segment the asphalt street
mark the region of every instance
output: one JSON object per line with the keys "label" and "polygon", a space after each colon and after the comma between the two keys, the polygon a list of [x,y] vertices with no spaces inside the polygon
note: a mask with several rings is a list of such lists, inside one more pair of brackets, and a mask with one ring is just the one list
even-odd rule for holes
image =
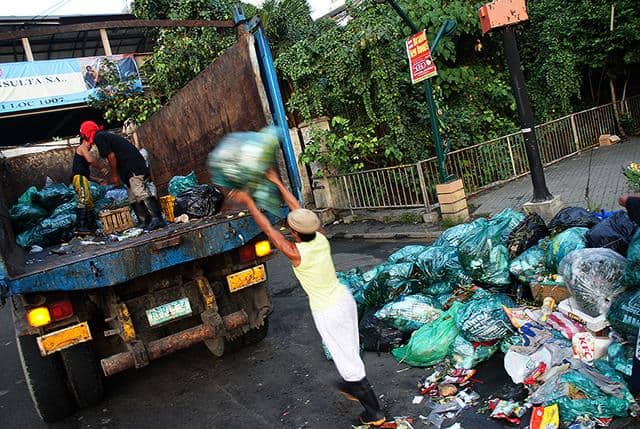
{"label": "asphalt street", "polygon": [[[261,343],[216,359],[201,345],[161,359],[142,369],[129,371],[108,379],[106,383],[106,397],[101,405],[80,411],[63,421],[49,425],[42,423],[33,408],[18,360],[10,313],[6,307],[0,311],[0,428],[311,428],[351,428],[362,408],[356,403],[347,401],[331,387],[338,376],[332,364],[324,358],[319,337],[314,328],[304,293],[297,284],[290,266],[283,257],[277,256],[268,264],[274,301],[274,312],[271,317],[269,336]],[[367,352],[364,357],[369,378],[382,399],[388,416],[408,416],[417,418],[428,413],[424,404],[414,405],[412,400],[416,393],[416,382],[431,371],[399,364],[390,355]],[[337,270],[344,270],[354,267],[369,268],[383,261],[395,250],[412,242],[390,241],[385,242],[333,240],[333,251]],[[506,397],[513,394],[514,387],[502,369],[502,355],[498,355],[479,366],[475,388],[485,400],[491,394]],[[457,418],[465,428],[499,428],[503,425],[470,408]],[[631,421],[614,427],[633,427]],[[426,427],[418,421],[414,428]]]}

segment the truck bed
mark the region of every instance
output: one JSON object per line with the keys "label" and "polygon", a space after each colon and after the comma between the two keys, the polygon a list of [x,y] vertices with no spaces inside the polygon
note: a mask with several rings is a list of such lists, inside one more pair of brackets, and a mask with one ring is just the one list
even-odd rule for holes
{"label": "truck bed", "polygon": [[[90,244],[86,245],[80,244],[80,240],[76,239],[72,241],[72,245],[62,247],[58,245],[46,248],[41,252],[29,254],[27,258],[25,272],[22,276],[27,276],[56,267],[94,258],[109,253],[120,252],[126,249],[140,246],[149,243],[163,241],[169,238],[178,236],[194,230],[220,224],[230,220],[223,216],[216,216],[203,219],[194,219],[187,223],[171,223],[164,228],[142,233],[141,235],[121,241],[110,241],[105,237],[95,239],[96,242],[105,244]],[[68,253],[64,254],[53,253],[53,250],[63,248]]]}
{"label": "truck bed", "polygon": [[[170,224],[163,228],[118,242],[107,241],[103,244],[82,245],[78,242],[65,247],[66,254],[61,255],[51,252],[61,246],[55,246],[29,255],[22,272],[7,279],[10,290],[14,293],[36,292],[40,291],[84,289],[111,286],[158,270],[221,253],[240,247],[260,234],[260,230],[250,216],[235,212],[227,212],[213,217],[192,220],[188,223]],[[270,216],[274,222],[277,218]]]}

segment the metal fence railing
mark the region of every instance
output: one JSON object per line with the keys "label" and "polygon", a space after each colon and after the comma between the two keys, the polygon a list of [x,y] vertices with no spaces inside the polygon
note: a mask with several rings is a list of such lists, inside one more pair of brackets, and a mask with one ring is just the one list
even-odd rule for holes
{"label": "metal fence railing", "polygon": [[[431,210],[437,205],[436,185],[438,176],[436,158],[433,157],[416,163],[328,176],[335,208],[348,209],[411,208],[422,207]],[[502,137],[450,152],[446,160],[448,172],[463,180],[468,195],[527,174],[529,170],[522,132],[516,132]],[[597,145],[599,136],[603,134],[616,134],[616,127],[613,104],[609,103],[573,114],[539,125],[535,129],[543,164],[551,164]],[[620,105],[621,111],[630,114],[636,127],[640,127],[640,95],[625,99]]]}

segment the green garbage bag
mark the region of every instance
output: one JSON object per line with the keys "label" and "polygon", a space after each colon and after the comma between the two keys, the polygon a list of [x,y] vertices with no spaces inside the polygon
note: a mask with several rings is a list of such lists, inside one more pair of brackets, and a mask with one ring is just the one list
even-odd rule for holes
{"label": "green garbage bag", "polygon": [[75,212],[77,208],[77,202],[75,198],[55,208],[51,214],[50,217],[55,217],[62,214],[68,214],[75,213]]}
{"label": "green garbage bag", "polygon": [[398,250],[388,257],[388,262],[392,263],[411,262],[415,262],[418,256],[429,248],[428,246],[416,245],[410,245],[402,248]]}
{"label": "green garbage bag", "polygon": [[444,359],[450,352],[455,339],[459,332],[456,325],[456,320],[458,312],[463,304],[457,301],[455,301],[448,311],[442,313],[436,320],[426,324],[413,333],[408,343],[404,346],[399,347],[392,350],[392,355],[401,363],[405,363],[412,366],[416,366],[425,367],[435,365]]}
{"label": "green garbage bag", "polygon": [[629,339],[633,340],[637,337],[640,327],[640,289],[635,289],[623,293],[613,300],[607,314],[607,319],[615,331],[623,334]]}
{"label": "green garbage bag", "polygon": [[628,287],[636,287],[640,286],[640,229],[638,229],[633,236],[629,245],[627,252],[627,264],[620,283]]}
{"label": "green garbage bag", "polygon": [[521,335],[517,334],[515,335],[511,335],[506,337],[499,343],[501,352],[506,354],[509,349],[513,346],[520,346],[524,344],[524,339]]}
{"label": "green garbage bag", "polygon": [[[460,224],[449,228],[442,233],[439,237],[433,244],[433,246],[443,247],[444,246],[458,247],[461,242],[466,238],[471,231],[475,230],[477,221],[472,222]],[[482,221],[485,222],[484,218]]]}
{"label": "green garbage bag", "polygon": [[512,326],[502,307],[503,305],[509,308],[515,306],[515,303],[506,295],[498,293],[496,294],[483,294],[475,295],[459,312],[457,320],[457,326],[461,333],[468,340],[478,342],[488,342],[502,339],[513,332]]}
{"label": "green garbage bag", "polygon": [[558,234],[551,238],[540,240],[539,247],[545,251],[545,264],[548,270],[552,272],[557,272],[558,267],[563,258],[574,250],[581,249],[586,247],[586,238],[587,228],[579,227],[572,227]]}
{"label": "green garbage bag", "polygon": [[35,186],[30,186],[18,199],[18,204],[31,204],[35,201],[33,199],[38,190]]}
{"label": "green garbage bag", "polygon": [[507,208],[492,217],[488,220],[489,229],[489,233],[493,239],[506,246],[508,242],[508,239],[512,231],[524,220],[525,216],[523,213]]}
{"label": "green garbage bag", "polygon": [[223,138],[217,146],[209,155],[208,164],[212,182],[225,188],[246,190],[253,196],[258,206],[278,215],[280,207],[279,202],[279,194],[276,188],[266,180],[265,175],[266,170],[276,165],[276,151],[279,146],[279,133],[276,127],[268,127],[258,132],[252,132],[232,133]]}
{"label": "green garbage bag", "polygon": [[76,195],[75,191],[62,183],[54,183],[44,188],[35,194],[34,193],[33,199],[35,203],[48,210],[53,210],[60,205],[74,198]]}
{"label": "green garbage bag", "polygon": [[269,181],[264,181],[257,184],[253,191],[252,196],[258,206],[275,215],[280,214],[280,210],[282,205],[280,197],[280,193],[275,184]]}
{"label": "green garbage bag", "polygon": [[168,186],[168,190],[169,194],[173,196],[177,196],[184,191],[198,185],[197,179],[194,171],[191,171],[188,175],[184,176],[175,176],[170,179]]}
{"label": "green garbage bag", "polygon": [[544,275],[546,271],[545,262],[545,252],[536,245],[526,250],[510,262],[509,269],[510,273],[521,282],[527,284],[537,280]]}
{"label": "green garbage bag", "polygon": [[495,342],[492,346],[482,345],[476,347],[463,336],[459,335],[454,339],[453,348],[451,356],[451,360],[456,368],[472,369],[480,363],[490,358],[499,348],[499,342]]}
{"label": "green garbage bag", "polygon": [[366,283],[363,277],[363,275],[360,269],[355,268],[345,272],[337,272],[337,278],[352,294],[357,304],[359,318],[362,317],[367,310],[363,294]]}
{"label": "green garbage bag", "polygon": [[444,281],[435,283],[425,286],[421,286],[415,291],[431,296],[438,296],[446,294],[450,296],[454,292],[455,283],[448,281]]}
{"label": "green garbage bag", "polygon": [[96,214],[100,213],[100,211],[104,210],[108,210],[118,208],[115,200],[111,198],[107,197],[106,197],[94,202],[94,210]]}
{"label": "green garbage bag", "polygon": [[607,350],[607,359],[611,366],[617,371],[631,378],[632,372],[634,348],[630,343],[623,344],[614,341],[609,346]]}
{"label": "green garbage bag", "polygon": [[38,245],[42,247],[46,247],[66,241],[72,237],[76,222],[76,216],[74,212],[69,214],[63,214],[45,219],[38,225],[30,229],[23,232],[16,237],[16,241],[19,246],[24,248],[28,248],[34,245]]}
{"label": "green garbage bag", "polygon": [[435,246],[435,245],[427,248],[415,258],[415,263],[419,271],[420,283],[420,292],[425,292],[428,290],[430,295],[438,295],[452,291],[454,287],[469,280],[464,273],[458,257],[458,252],[456,248],[449,246]]}
{"label": "green garbage bag", "polygon": [[90,181],[89,184],[90,194],[93,202],[103,199],[107,191],[107,187],[99,184],[92,181]]}
{"label": "green garbage bag", "polygon": [[37,224],[48,215],[46,210],[34,204],[28,203],[20,203],[13,206],[9,211],[9,217],[17,231],[23,231]]}
{"label": "green garbage bag", "polygon": [[402,332],[409,332],[417,330],[425,324],[435,319],[440,315],[441,311],[439,303],[433,298],[419,294],[415,294],[402,297],[397,301],[385,305],[375,313],[375,317],[384,322],[388,325]]}
{"label": "green garbage bag", "polygon": [[509,269],[509,264],[508,251],[505,245],[500,244],[500,240],[492,237],[492,235],[495,231],[487,221],[483,219],[479,219],[473,222],[477,225],[460,244],[458,248],[459,259],[461,264],[465,271],[472,279],[484,284],[499,286],[505,286],[511,283]]}
{"label": "green garbage bag", "polygon": [[605,360],[595,360],[593,368],[579,363],[571,365],[575,368],[559,376],[559,383],[570,385],[587,396],[583,399],[573,399],[567,395],[558,398],[544,405],[550,405],[555,401],[559,406],[561,421],[566,422],[574,422],[579,416],[600,417],[609,418],[618,416],[623,417],[628,415],[630,410],[636,411],[638,406],[624,381]]}
{"label": "green garbage bag", "polygon": [[450,300],[453,295],[451,292],[446,292],[448,293],[445,293],[434,296],[434,298],[439,305],[440,308],[444,307],[446,303]]}
{"label": "green garbage bag", "polygon": [[415,264],[411,263],[404,263],[396,264],[384,263],[363,274],[363,278],[366,283],[363,289],[362,294],[364,305],[367,309],[379,309],[385,304],[396,300],[401,296],[411,293],[418,281],[413,277]]}

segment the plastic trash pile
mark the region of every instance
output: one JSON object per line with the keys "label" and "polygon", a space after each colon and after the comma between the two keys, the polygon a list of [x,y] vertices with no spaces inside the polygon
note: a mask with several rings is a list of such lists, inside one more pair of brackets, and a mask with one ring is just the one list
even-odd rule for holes
{"label": "plastic trash pile", "polygon": [[[40,190],[34,186],[30,187],[19,197],[17,202],[9,211],[9,217],[16,233],[16,241],[19,246],[26,249],[36,246],[47,247],[67,241],[71,239],[76,225],[76,217],[77,197],[73,188],[62,183],[53,183],[49,178],[46,185]],[[111,197],[124,192],[126,205],[127,193],[125,189],[121,189],[110,186],[102,186],[91,181],[89,185],[96,213],[101,210],[120,207],[123,203]]]}
{"label": "plastic trash pile", "polygon": [[[482,219],[448,228],[432,246],[411,245],[398,250],[384,263],[364,273],[356,269],[338,275],[354,294],[361,316],[361,341],[366,350],[390,351],[398,362],[412,366],[437,368],[419,385],[419,394],[430,398],[424,422],[439,427],[469,405],[480,401],[471,387],[476,366],[500,351],[504,356],[504,369],[516,385],[522,386],[525,395],[520,398],[494,398],[486,404],[491,417],[515,424],[528,417],[530,429],[556,428],[563,424],[576,428],[590,428],[614,418],[638,414],[640,410],[628,386],[633,368],[632,356],[640,328],[640,232],[624,211],[595,215],[581,208],[572,207],[561,210],[547,225],[538,215],[530,216],[508,209],[489,219]],[[639,380],[632,386],[640,390]]]}

